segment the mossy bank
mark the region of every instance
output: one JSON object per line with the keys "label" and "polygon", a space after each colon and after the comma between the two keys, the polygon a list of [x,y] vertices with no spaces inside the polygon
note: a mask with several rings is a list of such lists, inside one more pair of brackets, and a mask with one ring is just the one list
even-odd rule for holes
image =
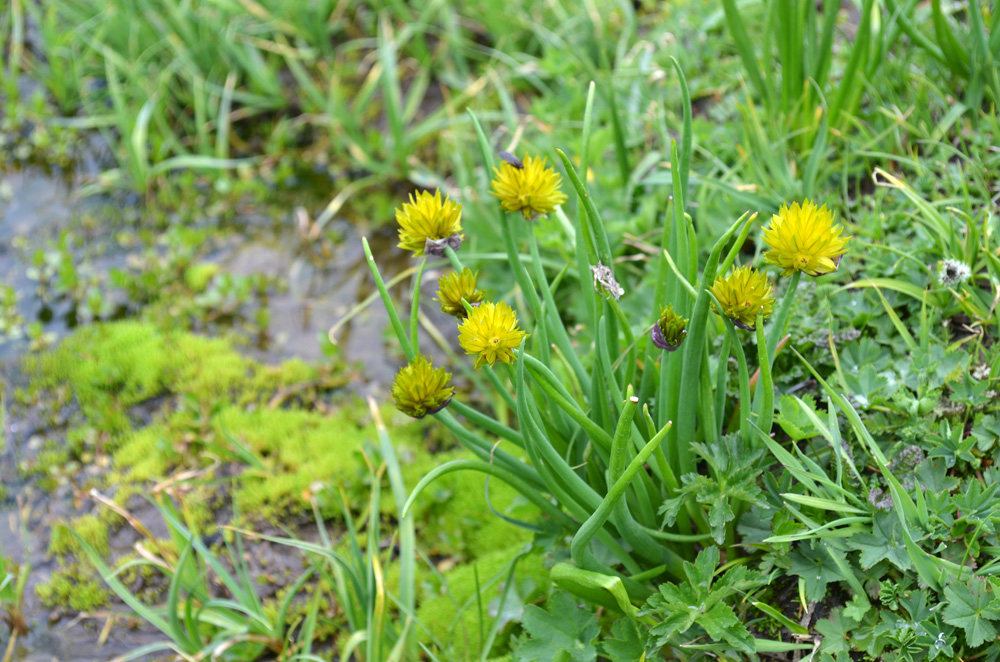
{"label": "mossy bank", "polygon": [[[339,510],[330,490],[345,498],[352,512],[363,513],[370,497],[375,430],[368,407],[351,391],[350,370],[345,364],[310,365],[296,359],[269,366],[247,357],[235,341],[163,329],[150,324],[128,321],[82,327],[50,352],[27,358],[23,364],[28,386],[15,391],[14,415],[36,412],[45,439],[39,452],[19,467],[21,477],[54,494],[60,486],[71,485],[78,499],[52,527],[46,552],[60,567],[36,592],[45,606],[90,612],[114,600],[82,550],[80,539],[118,567],[143,554],[175,559],[178,552],[150,502],[171,498],[191,531],[220,546],[231,534],[229,527],[309,537],[315,508],[333,532],[341,528]],[[427,628],[421,636],[457,654],[477,647],[472,634],[478,632],[477,587],[490,586],[481,599],[488,608],[506,584],[509,560],[529,545],[530,535],[512,525],[497,521],[492,509],[514,518],[531,519],[533,509],[497,480],[488,485],[480,474],[454,473],[435,483],[414,506],[419,549],[428,563],[418,564],[420,620]],[[432,434],[433,427],[407,419],[389,407],[382,408],[408,489],[436,465],[465,455]],[[545,581],[539,557],[519,561],[512,604],[521,604],[544,591]],[[122,572],[122,579],[140,587],[139,596],[150,604],[164,600],[164,584],[147,568]],[[384,519],[394,512],[388,488],[380,500]],[[390,561],[385,571],[391,584],[397,570]],[[254,554],[288,554],[258,547]],[[263,588],[264,599],[276,599]]]}

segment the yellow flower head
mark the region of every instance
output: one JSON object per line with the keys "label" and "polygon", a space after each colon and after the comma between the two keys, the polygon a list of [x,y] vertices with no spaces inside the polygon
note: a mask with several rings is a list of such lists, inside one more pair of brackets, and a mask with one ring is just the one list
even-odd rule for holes
{"label": "yellow flower head", "polygon": [[478,272],[473,272],[465,267],[460,273],[452,271],[439,279],[439,288],[436,299],[441,303],[442,312],[460,318],[465,318],[467,313],[462,303],[463,298],[471,305],[481,302],[485,297],[485,292],[477,289],[477,282]]}
{"label": "yellow flower head", "polygon": [[732,320],[735,325],[752,332],[756,327],[756,319],[758,311],[763,311],[764,320],[771,314],[774,302],[773,287],[765,275],[748,266],[732,269],[729,275],[717,277],[709,290],[716,298],[722,309],[720,313]]}
{"label": "yellow flower head", "polygon": [[446,197],[442,203],[440,191],[436,190],[433,195],[425,190],[410,198],[409,203],[404,203],[401,209],[396,209],[396,219],[399,226],[399,247],[405,250],[412,251],[414,256],[423,256],[428,241],[435,242],[447,241],[455,249],[461,242],[461,204],[451,201]]}
{"label": "yellow flower head", "polygon": [[519,347],[526,334],[518,328],[516,314],[504,301],[498,303],[486,302],[473,309],[469,316],[459,324],[459,344],[469,355],[477,355],[475,368],[487,363],[491,366],[497,361],[508,364],[512,363],[515,359],[513,348]]}
{"label": "yellow flower head", "polygon": [[833,214],[826,206],[818,207],[812,201],[806,200],[801,204],[782,205],[778,214],[772,216],[769,226],[764,228],[762,236],[764,241],[771,249],[765,253],[765,262],[782,267],[784,276],[800,270],[812,277],[832,272],[838,268],[841,257],[845,253],[849,237],[841,237],[842,226],[833,224]]}
{"label": "yellow flower head", "polygon": [[447,406],[454,394],[454,388],[449,386],[451,375],[442,367],[434,369],[429,360],[422,356],[418,356],[409,364],[401,369],[397,374],[392,387],[392,394],[396,407],[405,414],[415,418],[421,418],[430,413],[435,413]]}
{"label": "yellow flower head", "polygon": [[499,169],[494,168],[495,177],[492,182],[492,194],[501,202],[501,208],[509,212],[521,212],[526,220],[532,220],[536,216],[551,213],[555,207],[564,203],[568,199],[560,190],[560,176],[554,169],[545,167],[545,159],[539,159],[526,156],[523,161],[523,168],[506,161],[502,162]]}

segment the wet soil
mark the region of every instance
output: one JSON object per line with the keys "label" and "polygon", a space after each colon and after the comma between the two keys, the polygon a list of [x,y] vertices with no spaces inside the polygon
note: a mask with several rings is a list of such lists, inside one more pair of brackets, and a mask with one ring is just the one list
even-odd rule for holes
{"label": "wet soil", "polygon": [[[268,327],[246,349],[261,362],[274,363],[292,357],[321,362],[326,360],[321,341],[331,326],[372,293],[373,286],[359,238],[366,233],[387,279],[409,266],[408,257],[396,249],[393,228],[367,229],[335,217],[316,238],[303,237],[290,212],[283,218],[273,218],[250,207],[233,221],[245,231],[227,233],[198,259],[237,277],[260,273],[275,278],[279,285],[268,290],[266,304],[270,312]],[[0,552],[17,562],[32,564],[23,609],[30,632],[17,641],[12,659],[20,662],[109,660],[138,646],[165,639],[158,632],[130,618],[121,603],[99,613],[77,614],[45,609],[35,595],[35,586],[47,581],[58,565],[47,553],[51,521],[78,514],[81,501],[87,501],[70,480],[51,490],[44,490],[29,477],[22,476],[19,467],[35,458],[44,440],[65,440],[65,429],[47,427],[31,409],[7,416],[0,451],[0,509]],[[27,324],[38,321],[54,343],[79,323],[71,301],[40,297],[38,283],[27,276],[32,252],[51,243],[81,216],[108,206],[110,199],[76,197],[77,176],[28,168],[0,173],[0,280],[18,292],[18,311]],[[384,394],[399,364],[398,350],[385,340],[386,314],[377,300],[338,331],[337,339],[342,358],[356,366],[353,390]],[[0,342],[0,385],[8,396],[27,379],[19,370],[21,358],[31,350],[28,337]],[[105,273],[129,263],[129,249],[117,246],[88,261],[85,268]],[[264,545],[256,553],[271,574],[296,571],[300,562]],[[126,526],[111,537],[112,557],[131,552],[138,535]],[[146,526],[155,526],[160,517],[148,503],[135,503],[138,517]],[[87,241],[108,241],[115,228],[98,229]],[[425,273],[424,294],[431,297],[437,272]],[[0,625],[0,657],[7,645],[5,627]],[[135,411],[137,422],[153,412]],[[101,471],[99,467],[84,467],[81,471]]]}

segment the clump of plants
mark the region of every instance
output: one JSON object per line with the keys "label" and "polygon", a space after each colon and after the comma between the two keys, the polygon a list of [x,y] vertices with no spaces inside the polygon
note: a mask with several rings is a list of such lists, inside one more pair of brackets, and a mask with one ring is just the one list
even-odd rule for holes
{"label": "clump of plants", "polygon": [[[804,277],[826,285],[857,246],[828,207],[809,200],[788,201],[758,230],[755,213],[744,213],[707,247],[700,244],[687,199],[691,151],[672,144],[670,167],[672,194],[654,257],[644,264],[655,279],[630,278],[617,259],[621,254],[582,176],[590,160],[592,85],[580,151],[574,158],[555,150],[579,202],[568,211],[560,174],[543,159],[495,151],[471,111],[497,210],[497,221],[516,286],[513,305],[478,287],[477,276],[462,261],[461,205],[436,193],[420,193],[399,208],[400,245],[418,259],[408,324],[400,317],[366,241],[368,263],[407,363],[398,374],[391,393],[399,409],[414,417],[434,416],[475,458],[443,463],[423,478],[407,499],[407,509],[442,475],[474,470],[508,483],[538,509],[536,520],[515,522],[535,533],[537,545],[553,558],[548,606],[525,609],[521,633],[510,642],[512,660],[650,660],[711,654],[726,658],[811,650],[825,659],[942,659],[982,655],[994,649],[996,536],[993,467],[996,405],[974,395],[989,388],[986,367],[974,374],[968,360],[957,362],[948,400],[966,403],[960,411],[940,410],[934,443],[903,445],[877,428],[876,392],[898,393],[893,403],[911,402],[910,418],[938,413],[927,396],[942,385],[915,374],[902,391],[876,368],[847,374],[829,328],[832,373],[813,364],[829,360],[819,343],[805,356],[792,312]],[[455,271],[441,278],[437,299],[443,312],[458,317],[457,344],[473,361],[474,383],[485,384],[494,412],[457,397],[448,369],[422,356],[418,321],[422,275],[430,257],[446,257]],[[539,248],[537,217],[554,213],[565,216],[574,259],[552,278]],[[933,353],[925,292],[919,325],[918,342],[873,280],[888,328],[916,352]],[[782,346],[812,383],[809,394],[776,394],[775,355]],[[560,288],[573,291],[575,324],[571,330],[556,296]],[[973,356],[998,361],[991,339],[982,337]],[[759,234],[758,260],[747,260],[742,250],[751,236]],[[972,277],[945,264],[939,270],[956,285]],[[691,112],[688,100],[681,137],[691,140]],[[954,427],[956,415],[978,432]],[[976,470],[963,472],[956,451]],[[778,270],[777,285],[766,271]]]}

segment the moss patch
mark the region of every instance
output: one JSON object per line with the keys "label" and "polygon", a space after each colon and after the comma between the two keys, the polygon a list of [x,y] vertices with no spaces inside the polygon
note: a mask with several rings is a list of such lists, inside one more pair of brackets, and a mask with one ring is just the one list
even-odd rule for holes
{"label": "moss patch", "polygon": [[[87,452],[111,454],[108,472],[89,478],[122,508],[132,511],[151,486],[186,473],[178,504],[186,524],[201,536],[214,534],[218,522],[230,520],[229,505],[245,527],[266,521],[281,528],[312,520],[310,497],[318,497],[323,516],[334,520],[342,516],[327,489],[344,496],[355,515],[370,506],[372,470],[378,468],[377,435],[366,403],[341,396],[334,407],[316,397],[331,384],[343,383],[347,377],[296,360],[268,367],[244,356],[230,343],[130,322],[84,327],[51,353],[29,361],[35,392],[59,391],[61,402],[75,402],[80,410],[69,421]],[[424,594],[419,611],[435,640],[443,643],[451,659],[464,659],[464,652],[477,650],[479,626],[475,600],[474,560],[481,584],[490,581],[529,540],[531,534],[498,518],[487,505],[485,474],[460,471],[437,480],[412,507],[421,551],[450,565],[444,582],[426,567],[418,570],[417,582]],[[46,605],[89,610],[106,603],[110,596],[84,557],[70,528],[107,559],[109,533],[124,521],[104,507],[55,527],[49,550],[63,566],[37,593]],[[429,436],[440,429],[431,422],[409,420],[386,405],[382,411],[409,490],[426,474],[444,462],[469,456],[463,449],[432,453],[442,442]],[[489,505],[504,516],[531,521],[538,514],[510,487],[494,479],[489,482]],[[533,588],[547,585],[539,559],[521,560],[515,602],[519,605]],[[391,536],[398,512],[384,473],[380,507],[384,536]],[[154,577],[129,573],[145,599],[158,600],[163,584]],[[385,564],[387,585],[398,585],[398,563]],[[500,594],[495,585],[483,594],[484,608]]]}
{"label": "moss patch", "polygon": [[[476,596],[478,591],[483,591],[480,600],[483,607],[483,632],[488,631],[502,592],[502,586],[509,569],[509,564],[520,549],[505,546],[484,555],[473,564],[460,564],[443,574],[444,584],[436,580],[424,583],[422,595],[418,601],[417,618],[427,631],[421,635],[425,642],[435,641],[441,644],[445,659],[478,659],[480,655],[480,618]],[[543,567],[541,555],[532,554],[522,559],[517,565],[514,581],[504,606],[504,612],[515,610],[525,602],[543,594],[548,585],[548,571]],[[505,653],[506,642],[501,636],[495,641],[498,654]],[[488,588],[482,588],[498,575],[502,579]]]}
{"label": "moss patch", "polygon": [[66,607],[79,611],[89,611],[108,605],[111,596],[100,579],[95,577],[92,569],[80,563],[72,563],[53,573],[50,581],[37,587],[36,592],[42,604],[49,608]]}

